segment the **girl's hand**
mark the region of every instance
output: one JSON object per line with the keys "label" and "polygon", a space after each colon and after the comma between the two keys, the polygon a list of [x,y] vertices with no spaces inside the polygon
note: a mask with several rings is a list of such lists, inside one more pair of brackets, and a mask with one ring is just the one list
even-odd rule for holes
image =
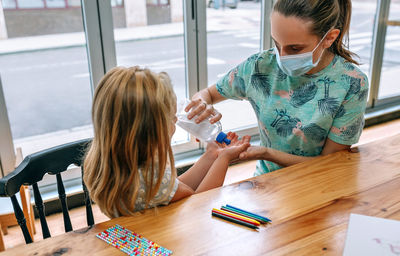
{"label": "girl's hand", "polygon": [[186,106],[184,110],[188,113],[190,109],[191,110],[187,117],[188,117],[189,120],[196,116],[195,123],[199,123],[206,119],[210,117],[210,123],[214,123],[218,121],[222,118],[222,116],[218,111],[214,109],[213,105],[209,104],[201,98],[196,98],[198,99],[194,99]]}
{"label": "girl's hand", "polygon": [[247,148],[247,150],[241,153],[240,152],[239,159],[242,160],[267,160],[268,150],[268,148],[261,146],[251,146]]}
{"label": "girl's hand", "polygon": [[[251,137],[247,135],[245,136],[240,140],[238,140],[238,136],[234,133],[232,134],[234,134],[230,144],[229,145],[223,144],[219,144],[220,148],[219,149],[218,156],[224,157],[228,158],[229,161],[235,160],[239,158],[240,153],[244,152],[250,145],[250,139]],[[229,135],[228,138],[229,140]]]}
{"label": "girl's hand", "polygon": [[[219,154],[219,152],[223,149],[225,144],[221,144],[215,141],[211,142],[208,142],[206,148],[206,153],[210,153],[214,155],[215,158],[217,158]],[[231,140],[231,144],[236,142],[238,140],[238,136],[236,133],[232,132],[228,132],[227,135],[227,139]],[[198,141],[197,138],[196,141]]]}
{"label": "girl's hand", "polygon": [[230,145],[227,145],[224,143],[211,142],[207,143],[206,152],[212,154],[217,158],[220,154],[223,151],[227,148],[234,146],[243,145],[241,144],[249,143],[251,137],[249,136],[242,136],[244,137],[240,140],[237,138],[239,138],[237,134],[233,132],[228,132],[227,135],[227,139],[231,140],[231,141]]}

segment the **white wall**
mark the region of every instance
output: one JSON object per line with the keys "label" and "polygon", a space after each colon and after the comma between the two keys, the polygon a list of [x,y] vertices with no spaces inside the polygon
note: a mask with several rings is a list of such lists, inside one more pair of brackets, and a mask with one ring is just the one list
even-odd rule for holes
{"label": "white wall", "polygon": [[2,1],[0,1],[0,40],[3,39],[7,39],[8,35],[7,37],[7,31],[4,15],[2,4]]}
{"label": "white wall", "polygon": [[146,26],[147,24],[146,0],[125,0],[124,2],[125,8],[126,22],[127,28],[139,26]]}
{"label": "white wall", "polygon": [[[15,169],[15,154],[13,142],[10,128],[9,123],[8,115],[6,106],[2,86],[0,79],[0,134],[4,135],[4,137],[0,139],[0,163],[2,168],[2,172],[6,175]],[[1,177],[1,172],[0,175]]]}
{"label": "white wall", "polygon": [[170,1],[171,15],[171,21],[174,22],[182,22],[183,20],[183,0],[172,0]]}

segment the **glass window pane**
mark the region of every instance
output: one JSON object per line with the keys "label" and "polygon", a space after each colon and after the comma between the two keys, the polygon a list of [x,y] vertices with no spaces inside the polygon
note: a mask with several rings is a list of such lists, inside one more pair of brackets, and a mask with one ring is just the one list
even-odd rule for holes
{"label": "glass window pane", "polygon": [[[91,89],[86,51],[86,45],[80,8],[70,8],[68,9],[55,9],[29,10],[30,15],[22,15],[27,10],[4,10],[7,29],[8,39],[0,40],[0,66],[2,83],[15,147],[21,147],[24,156],[40,150],[79,139],[92,136],[91,119]],[[80,27],[74,24],[73,19],[81,20]]]}
{"label": "glass window pane", "polygon": [[111,3],[112,7],[118,6],[122,6],[123,4],[123,0],[111,0]]}
{"label": "glass window pane", "polygon": [[[207,1],[207,48],[208,54],[207,58],[208,68],[208,83],[210,86],[216,83],[218,79],[224,75],[234,67],[246,59],[251,55],[260,51],[260,31],[261,3],[252,1],[241,2],[233,0],[229,1],[228,0]],[[216,105],[216,107],[222,114],[221,122],[224,130],[229,130],[242,128],[250,126],[256,126],[257,120],[254,112],[248,101],[236,101],[228,100]],[[238,116],[243,117],[247,118],[238,118]]]}
{"label": "glass window pane", "polygon": [[48,8],[64,8],[66,7],[65,2],[65,0],[46,0],[46,4]]}
{"label": "glass window pane", "polygon": [[[137,1],[124,1],[124,13],[113,12],[114,20],[125,19],[126,26],[115,28],[114,32],[116,43],[117,65],[126,66],[132,66],[137,65],[148,68],[156,72],[166,71],[171,78],[178,101],[178,102],[186,98],[187,92],[187,88],[185,74],[185,63],[183,27],[183,9],[182,0],[172,0],[168,6],[148,5],[149,0],[141,0]],[[189,135],[178,127],[172,140],[177,144],[189,141]]]}
{"label": "glass window pane", "polygon": [[15,0],[2,0],[2,5],[4,9],[11,9],[16,8],[16,4]]}
{"label": "glass window pane", "polygon": [[360,57],[360,59],[355,58],[361,63],[360,68],[370,79],[371,50],[372,48],[372,40],[373,30],[375,19],[375,15],[377,6],[377,2],[375,0],[371,1],[357,0],[355,1],[353,0],[352,3],[353,8],[352,13],[349,36],[349,49]]}
{"label": "glass window pane", "polygon": [[378,99],[381,99],[400,95],[400,86],[399,88],[397,77],[400,71],[400,1],[391,1],[390,8],[389,16],[389,20],[399,22],[394,26],[388,26],[387,29],[385,41],[384,55],[381,73],[380,85],[379,90]]}
{"label": "glass window pane", "polygon": [[18,0],[18,7],[21,8],[43,8],[44,6],[44,0]]}
{"label": "glass window pane", "polygon": [[68,0],[68,6],[71,7],[79,7],[81,6],[80,1],[81,0]]}

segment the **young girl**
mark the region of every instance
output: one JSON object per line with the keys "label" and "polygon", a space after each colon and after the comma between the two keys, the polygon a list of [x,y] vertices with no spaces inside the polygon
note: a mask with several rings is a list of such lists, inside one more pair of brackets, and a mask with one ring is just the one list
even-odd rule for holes
{"label": "young girl", "polygon": [[173,91],[169,77],[166,73],[154,73],[147,69],[142,69],[136,66],[129,68],[117,67],[109,71],[100,82],[95,91],[92,109],[92,115],[94,130],[94,137],[84,161],[84,180],[89,190],[91,197],[105,214],[111,218],[123,215],[129,215],[135,212],[159,205],[165,205],[193,194],[221,186],[223,182],[230,161],[238,158],[239,154],[248,148],[250,138],[246,135],[240,142],[235,133],[229,133],[228,137],[233,140],[230,146],[224,146],[211,143],[207,146],[206,152],[193,167],[177,178],[172,149],[170,144],[171,138],[175,131],[176,114],[176,97]]}
{"label": "young girl", "polygon": [[364,125],[364,115],[368,93],[368,80],[366,75],[360,70],[352,52],[347,47],[346,40],[349,30],[351,14],[351,0],[276,0],[271,16],[271,36],[275,43],[275,47],[251,56],[230,71],[215,84],[194,95],[192,102],[188,105],[186,111],[192,110],[188,118],[196,116],[196,120],[200,122],[213,112],[212,122],[218,121],[222,116],[212,108],[212,104],[228,99],[248,100],[257,115],[262,146],[252,146],[240,155],[240,159],[259,159],[255,175],[266,173],[320,156],[347,149],[353,144],[357,143]]}

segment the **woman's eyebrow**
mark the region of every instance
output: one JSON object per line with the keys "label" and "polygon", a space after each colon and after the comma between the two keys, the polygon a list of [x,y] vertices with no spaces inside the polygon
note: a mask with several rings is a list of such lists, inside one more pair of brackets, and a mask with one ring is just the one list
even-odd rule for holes
{"label": "woman's eyebrow", "polygon": [[[286,45],[284,46],[295,47],[304,47],[307,45],[305,44],[292,44],[290,45]],[[281,45],[278,43],[277,42],[271,35],[272,40],[274,41],[275,45]]]}

